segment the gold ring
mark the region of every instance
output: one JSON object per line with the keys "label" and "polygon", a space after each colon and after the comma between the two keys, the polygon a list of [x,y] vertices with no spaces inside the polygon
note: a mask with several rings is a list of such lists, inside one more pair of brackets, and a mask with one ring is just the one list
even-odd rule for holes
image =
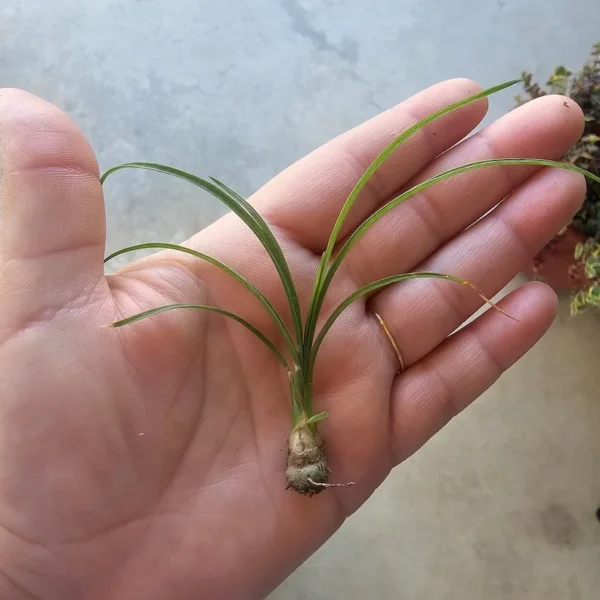
{"label": "gold ring", "polygon": [[399,363],[399,369],[398,373],[403,373],[405,369],[404,361],[401,354],[397,344],[392,334],[384,321],[380,315],[376,312],[372,311],[377,320],[388,338],[392,346]]}

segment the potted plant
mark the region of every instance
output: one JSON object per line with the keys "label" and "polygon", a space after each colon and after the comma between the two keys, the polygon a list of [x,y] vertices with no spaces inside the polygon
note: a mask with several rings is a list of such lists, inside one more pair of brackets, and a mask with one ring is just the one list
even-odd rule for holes
{"label": "potted plant", "polygon": [[[574,316],[586,308],[600,306],[600,184],[588,178],[586,199],[570,224],[564,228],[536,256],[527,270],[528,274],[545,281],[556,290],[568,290],[572,291],[571,312]],[[557,67],[547,82],[548,92],[534,81],[531,73],[523,72],[523,81],[526,98],[516,96],[518,106],[548,93],[567,95],[574,100],[584,111],[586,124],[583,136],[577,144],[563,157],[563,161],[580,167],[595,174],[600,174],[600,42],[592,48],[590,60],[575,75],[563,66]]]}

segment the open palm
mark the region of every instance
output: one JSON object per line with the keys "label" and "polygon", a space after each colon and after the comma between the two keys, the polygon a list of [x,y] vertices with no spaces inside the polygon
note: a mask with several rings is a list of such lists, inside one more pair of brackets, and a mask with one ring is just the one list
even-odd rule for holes
{"label": "open palm", "polygon": [[[0,138],[3,173],[0,256],[0,597],[129,599],[256,598],[265,595],[327,539],[396,466],[480,394],[535,343],[553,321],[556,297],[543,283],[525,285],[500,303],[515,321],[493,310],[451,335],[482,303],[470,289],[450,282],[418,280],[392,286],[345,311],[323,343],[316,371],[315,404],[332,415],[322,426],[333,482],[357,482],[307,499],[285,489],[286,440],[290,426],[289,393],[285,373],[269,351],[246,329],[222,316],[191,310],[174,311],[118,329],[100,327],[145,309],[181,302],[213,304],[242,316],[278,344],[277,331],[256,299],[221,271],[193,257],[167,250],[147,257],[108,277],[104,276],[105,210],[95,157],[82,134],[60,110],[22,91],[0,90]],[[440,271],[469,279],[490,296],[498,292],[577,210],[585,191],[583,177],[566,171],[495,167],[454,177],[409,200],[376,224],[351,252],[329,290],[323,315],[360,286],[383,276],[414,270]],[[393,136],[427,114],[478,91],[474,82],[454,79],[431,88],[336,139],[286,170],[250,199],[274,230],[289,263],[305,311],[320,257],[341,204],[364,169]],[[578,139],[584,123],[578,107],[561,97],[549,96],[525,105],[461,142],[486,114],[485,99],[440,119],[403,144],[364,191],[346,223],[345,236],[392,195],[417,180],[473,160],[512,156],[558,158]],[[187,241],[186,246],[213,255],[251,280],[285,316],[287,303],[277,273],[256,238],[237,217],[229,215]],[[373,312],[383,316],[400,348],[406,369],[399,375],[396,357]]]}

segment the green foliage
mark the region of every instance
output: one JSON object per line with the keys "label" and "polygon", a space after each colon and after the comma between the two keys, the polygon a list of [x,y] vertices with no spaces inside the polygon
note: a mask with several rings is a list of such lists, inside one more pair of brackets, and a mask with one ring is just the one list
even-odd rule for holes
{"label": "green foliage", "polygon": [[108,176],[122,169],[139,169],[155,171],[170,175],[184,180],[210,193],[224,204],[244,221],[257,237],[271,258],[278,272],[288,300],[292,314],[297,338],[300,343],[302,336],[302,323],[298,299],[289,268],[280,246],[266,223],[254,207],[238,194],[214,178],[210,182],[181,170],[168,166],[154,163],[142,162],[131,162],[111,168],[100,179],[102,185]]}
{"label": "green foliage", "polygon": [[291,354],[295,361],[298,362],[299,358],[293,341],[281,317],[266,297],[252,284],[248,280],[232,269],[220,261],[212,257],[189,248],[174,244],[166,243],[145,243],[124,248],[117,251],[105,258],[104,264],[120,255],[131,252],[147,249],[155,249],[172,250],[187,254],[206,261],[212,264],[225,272],[235,279],[253,294],[264,307],[275,323],[287,344]]}
{"label": "green foliage", "polygon": [[575,255],[583,269],[585,279],[585,283],[583,289],[576,293],[571,300],[571,314],[576,315],[590,307],[600,307],[600,241],[591,238],[582,244],[578,244],[575,251]]}
{"label": "green foliage", "polygon": [[315,424],[325,419],[329,416],[327,412],[323,411],[323,412],[318,413],[309,418],[306,422],[307,425],[310,425]]}
{"label": "green foliage", "polygon": [[[396,137],[373,161],[361,176],[343,205],[330,235],[326,249],[322,256],[319,269],[315,281],[310,305],[304,342],[304,369],[315,360],[311,358],[312,348],[317,321],[329,285],[343,257],[338,256],[336,263],[330,268],[329,263],[332,257],[335,245],[346,218],[363,188],[382,164],[386,161],[396,148],[427,125],[449,113],[516,84],[519,80],[512,80],[490,88],[463,100],[450,105],[426,117]],[[355,231],[356,240],[367,229],[363,229],[360,233]]]}
{"label": "green foliage", "polygon": [[[564,162],[578,166],[596,175],[600,175],[600,42],[593,46],[589,61],[576,73],[571,72],[563,66],[557,67],[547,82],[550,93],[566,95],[574,100],[583,110],[585,117],[585,129],[582,137],[563,158]],[[571,302],[571,314],[575,315],[590,307],[599,307],[599,270],[598,247],[600,239],[600,183],[588,177],[586,199],[573,219],[572,227],[591,239],[585,244],[578,244],[574,256],[577,263],[571,270],[577,280],[584,279],[583,288],[574,295]],[[523,87],[529,99],[516,98],[518,105],[547,94],[534,80],[531,73],[523,73]]]}
{"label": "green foliage", "polygon": [[[593,46],[589,61],[576,73],[571,72],[563,66],[557,67],[548,80],[549,93],[566,95],[574,100],[583,110],[585,117],[585,131],[580,141],[563,157],[564,161],[578,166],[600,176],[600,43]],[[600,184],[588,178],[586,199],[575,216],[572,224],[575,229],[587,236],[600,239]],[[538,98],[548,93],[534,81],[531,73],[522,73],[523,87],[528,98],[516,97],[517,105],[523,104],[531,99]]]}
{"label": "green foliage", "polygon": [[109,326],[119,328],[156,315],[174,310],[189,309],[198,309],[216,313],[232,319],[246,327],[249,330],[271,350],[288,373],[290,370],[285,358],[272,342],[266,338],[263,334],[247,321],[236,315],[228,311],[213,306],[196,304],[181,303],[177,304],[168,305],[148,310],[118,321]]}
{"label": "green foliage", "polygon": [[[316,428],[317,423],[327,417],[326,413],[314,414],[312,406],[312,383],[314,367],[318,352],[325,336],[341,313],[353,302],[389,285],[416,278],[431,278],[451,281],[469,286],[494,308],[500,310],[472,284],[451,275],[436,273],[407,273],[391,276],[364,286],[349,296],[332,312],[317,335],[316,329],[326,293],[341,263],[351,248],[374,223],[405,200],[436,183],[467,171],[501,165],[529,165],[561,168],[581,173],[600,187],[600,178],[596,173],[586,171],[575,161],[560,162],[537,159],[495,159],[481,161],[457,167],[420,183],[391,200],[368,217],[348,238],[334,258],[333,251],[346,218],[364,186],[398,146],[425,126],[444,115],[515,84],[515,80],[491,88],[445,108],[421,120],[394,139],[369,166],[348,197],[333,228],[316,276],[307,316],[304,325],[300,312],[297,292],[283,252],[267,224],[250,203],[218,180],[208,181],[175,168],[153,163],[130,163],[112,168],[101,178],[102,184],[110,174],[125,168],[146,169],[181,178],[209,192],[236,213],[258,238],[273,262],[281,280],[292,318],[295,341],[274,306],[246,279],[228,266],[213,258],[185,247],[171,244],[154,243],[131,246],[111,255],[107,260],[119,254],[144,248],[167,249],[186,253],[208,262],[232,276],[259,300],[275,323],[286,345],[289,358],[286,358],[276,343],[268,339],[252,325],[238,316],[217,307],[200,304],[179,304],[155,308],[119,321],[112,326],[121,327],[174,309],[199,309],[223,315],[236,321],[251,331],[272,352],[288,373],[293,426],[303,421]],[[559,85],[559,79],[567,77],[564,71],[557,71],[554,84]],[[591,260],[586,246],[580,251],[582,259]],[[589,291],[590,297],[598,298],[598,285]],[[596,273],[597,263],[591,261],[588,271]],[[595,138],[589,138],[587,144],[595,147]]]}

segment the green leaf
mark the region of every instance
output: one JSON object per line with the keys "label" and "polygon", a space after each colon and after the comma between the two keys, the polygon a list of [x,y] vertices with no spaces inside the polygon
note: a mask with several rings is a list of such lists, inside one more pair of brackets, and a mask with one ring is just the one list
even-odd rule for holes
{"label": "green leaf", "polygon": [[282,318],[267,298],[251,283],[236,271],[220,261],[210,256],[186,247],[179,245],[167,243],[145,243],[131,246],[119,250],[106,257],[103,263],[105,263],[118,256],[130,252],[148,249],[163,249],[172,250],[188,254],[200,259],[204,260],[212,264],[227,273],[250,291],[259,301],[265,308],[275,323],[282,335],[296,364],[300,361],[293,341],[288,331]]}
{"label": "green leaf", "polygon": [[462,173],[481,168],[496,166],[510,166],[515,165],[526,166],[553,167],[571,171],[581,174],[600,184],[600,177],[571,164],[542,159],[526,159],[514,158],[512,159],[491,159],[463,165],[434,176],[415,186],[390,201],[381,207],[366,219],[347,240],[338,253],[328,270],[322,286],[322,292],[325,293],[341,263],[350,250],[369,228],[386,214],[400,204],[420,192],[437,183]]}
{"label": "green leaf", "polygon": [[584,136],[581,141],[587,143],[592,144],[596,144],[600,141],[600,137],[597,135],[593,134],[589,134],[585,136]]}
{"label": "green leaf", "polygon": [[595,307],[600,306],[600,284],[595,284],[588,289],[586,293],[586,302],[591,306]]}
{"label": "green leaf", "polygon": [[261,332],[248,322],[242,318],[230,312],[213,306],[196,304],[173,304],[145,311],[118,321],[110,325],[110,327],[117,328],[125,326],[147,318],[152,317],[165,312],[182,309],[198,309],[216,313],[230,318],[241,324],[249,330],[273,352],[279,361],[289,373],[290,369],[285,359],[281,353],[271,341],[264,336]]}
{"label": "green leaf", "polygon": [[563,78],[568,77],[572,74],[566,67],[561,65],[556,68],[552,76],[551,77],[550,81],[552,81],[558,78]]}
{"label": "green leaf", "polygon": [[309,375],[309,380],[312,381],[312,375],[318,351],[326,335],[337,319],[345,309],[349,307],[353,302],[359,298],[367,296],[389,285],[412,279],[438,279],[456,282],[469,287],[473,290],[488,304],[492,307],[508,317],[513,318],[497,306],[492,300],[488,298],[474,285],[466,280],[450,275],[432,272],[419,272],[415,273],[405,273],[386,277],[366,285],[357,290],[336,307],[321,329],[316,339],[312,348]]}
{"label": "green leaf", "polygon": [[570,307],[570,312],[571,316],[575,316],[581,313],[587,308],[587,304],[584,292],[579,292],[575,294],[571,300]]}
{"label": "green leaf", "polygon": [[392,141],[374,160],[361,177],[351,192],[341,210],[332,230],[326,250],[322,256],[316,279],[306,324],[304,345],[304,354],[305,360],[310,354],[310,348],[314,334],[319,313],[321,309],[327,287],[325,281],[327,269],[340,233],[346,219],[359,194],[370,179],[398,146],[429,124],[447,114],[518,83],[522,80],[515,79],[490,88],[470,97],[452,104],[426,117],[406,130]]}
{"label": "green leaf", "polygon": [[265,232],[265,237],[272,248],[275,255],[272,259],[274,261],[289,301],[296,329],[298,344],[300,344],[302,339],[302,319],[297,294],[287,262],[279,244],[268,225],[250,203],[249,203],[240,195],[225,184],[214,177],[210,177],[211,180],[234,200],[244,204],[257,220],[261,222]]}
{"label": "green leaf", "polygon": [[579,260],[582,258],[584,250],[584,246],[582,243],[578,243],[575,248],[574,255],[575,260]]}
{"label": "green leaf", "polygon": [[315,424],[319,422],[324,420],[329,417],[328,413],[324,411],[314,415],[307,419],[306,424]]}
{"label": "green leaf", "polygon": [[585,274],[586,278],[590,279],[594,279],[600,276],[600,259],[596,258],[589,258],[585,264]]}
{"label": "green leaf", "polygon": [[213,183],[176,168],[155,163],[143,162],[132,162],[116,166],[108,170],[100,179],[102,185],[109,175],[119,170],[131,168],[155,171],[170,175],[184,180],[210,193],[226,205],[248,225],[258,238],[271,258],[280,277],[289,303],[299,347],[302,342],[302,322],[298,298],[289,269],[281,248],[266,223],[253,206],[237,194],[219,182]]}

